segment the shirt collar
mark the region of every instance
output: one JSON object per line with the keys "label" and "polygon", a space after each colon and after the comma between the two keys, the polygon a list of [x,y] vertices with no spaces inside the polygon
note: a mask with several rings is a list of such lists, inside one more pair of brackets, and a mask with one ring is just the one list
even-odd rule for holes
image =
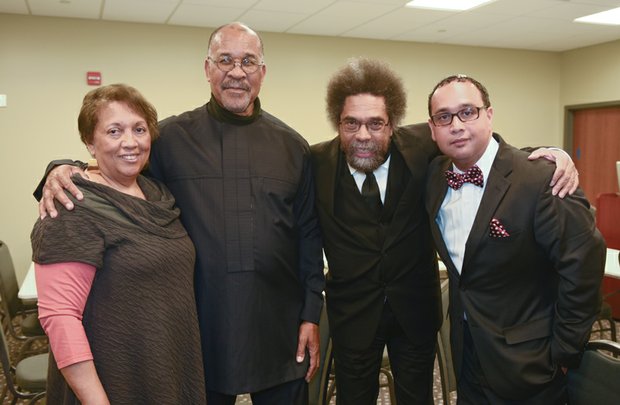
{"label": "shirt collar", "polygon": [[261,105],[258,97],[254,100],[253,113],[249,116],[243,116],[230,112],[220,105],[212,94],[210,100],[207,104],[207,109],[210,115],[219,121],[235,125],[247,125],[256,121],[261,114]]}

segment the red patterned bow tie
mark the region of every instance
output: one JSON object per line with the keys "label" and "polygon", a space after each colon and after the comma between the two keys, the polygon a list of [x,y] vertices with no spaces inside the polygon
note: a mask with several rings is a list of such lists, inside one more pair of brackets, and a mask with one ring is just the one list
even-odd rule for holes
{"label": "red patterned bow tie", "polygon": [[445,173],[448,185],[455,190],[461,188],[464,183],[468,182],[480,187],[482,187],[484,183],[483,178],[483,174],[480,168],[476,164],[462,174],[458,173],[448,170]]}

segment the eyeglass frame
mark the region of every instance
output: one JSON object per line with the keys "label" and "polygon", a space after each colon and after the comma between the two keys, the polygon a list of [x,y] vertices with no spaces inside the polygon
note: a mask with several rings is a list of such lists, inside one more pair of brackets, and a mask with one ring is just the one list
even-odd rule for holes
{"label": "eyeglass frame", "polygon": [[229,70],[223,69],[220,65],[220,61],[215,59],[210,56],[207,56],[207,60],[213,62],[218,69],[224,73],[228,73],[235,69],[238,66],[244,73],[248,74],[252,74],[257,72],[260,68],[260,67],[265,65],[264,61],[257,62],[257,63],[249,66],[255,66],[257,68],[252,71],[247,71],[246,69],[248,66],[243,64],[243,60],[249,60],[255,57],[245,56],[239,61],[235,59],[228,55],[222,55],[217,59],[225,58],[229,58],[232,60],[232,64]]}
{"label": "eyeglass frame", "polygon": [[[489,107],[484,105],[480,107],[474,106],[468,106],[461,109],[455,113],[451,113],[446,111],[435,114],[430,116],[430,118],[434,125],[439,127],[451,125],[455,116],[463,123],[470,122],[474,121],[478,119],[480,115],[480,110],[486,109]],[[437,124],[435,121],[435,117],[439,115],[443,115],[444,114],[451,114],[450,121],[444,124]],[[476,112],[476,116],[473,118],[465,120],[459,115],[468,109],[472,109]]]}
{"label": "eyeglass frame", "polygon": [[[357,129],[350,131],[343,128],[343,131],[350,134],[354,134],[360,131],[362,126],[365,126],[367,131],[370,133],[378,133],[382,131],[386,126],[390,125],[390,121],[383,121],[383,119],[372,118],[366,121],[361,121],[354,118],[349,117],[343,119],[339,121],[339,125],[341,126],[348,121],[350,123],[354,122],[358,124]],[[377,123],[381,121],[382,125],[381,128],[376,130],[371,129],[368,125],[372,123]]]}

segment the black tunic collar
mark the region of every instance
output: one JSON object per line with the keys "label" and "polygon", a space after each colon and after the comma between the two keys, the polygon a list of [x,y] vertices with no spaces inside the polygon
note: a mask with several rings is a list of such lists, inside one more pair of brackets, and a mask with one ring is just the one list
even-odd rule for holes
{"label": "black tunic collar", "polygon": [[249,116],[242,116],[231,112],[222,107],[211,94],[211,98],[207,105],[207,111],[212,117],[219,121],[236,125],[247,125],[253,123],[260,115],[262,111],[259,99],[257,97],[254,102],[253,114]]}

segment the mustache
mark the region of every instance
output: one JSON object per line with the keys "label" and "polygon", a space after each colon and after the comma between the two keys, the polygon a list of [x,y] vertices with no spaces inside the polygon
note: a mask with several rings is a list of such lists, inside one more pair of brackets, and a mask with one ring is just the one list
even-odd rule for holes
{"label": "mustache", "polygon": [[248,91],[250,90],[250,86],[246,83],[242,81],[234,80],[227,80],[222,83],[221,87],[224,89],[239,89],[243,90]]}
{"label": "mustache", "polygon": [[362,142],[355,140],[354,140],[349,143],[348,148],[349,150],[353,149],[358,151],[362,151],[373,152],[379,151],[380,147],[379,146],[376,142],[370,141]]}

